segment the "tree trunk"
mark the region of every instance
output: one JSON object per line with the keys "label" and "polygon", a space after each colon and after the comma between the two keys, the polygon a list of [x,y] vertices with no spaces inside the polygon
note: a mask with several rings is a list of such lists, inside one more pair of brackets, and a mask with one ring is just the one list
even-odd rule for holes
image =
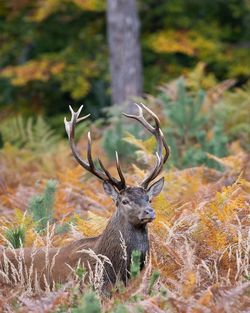
{"label": "tree trunk", "polygon": [[132,96],[141,96],[142,92],[142,74],[141,55],[140,40],[139,42],[140,25],[136,5],[136,0],[107,0],[107,15],[108,35],[109,51],[110,55],[109,57],[111,78],[112,98],[112,104],[120,104],[126,101]]}

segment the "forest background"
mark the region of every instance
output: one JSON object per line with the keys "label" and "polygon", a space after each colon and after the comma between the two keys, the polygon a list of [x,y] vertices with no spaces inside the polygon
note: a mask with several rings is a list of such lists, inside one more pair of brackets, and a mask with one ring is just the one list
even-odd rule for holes
{"label": "forest background", "polygon": [[[169,140],[172,147],[175,165],[194,165],[208,162],[202,152],[196,151],[195,155],[186,149],[187,155],[183,155],[178,146],[184,133],[189,133],[184,140],[187,146],[190,140],[204,146],[200,149],[221,156],[227,155],[226,142],[239,137],[246,147],[249,130],[247,123],[247,104],[242,98],[246,97],[249,90],[250,58],[249,49],[250,31],[248,26],[250,17],[248,0],[233,1],[198,1],[194,0],[162,1],[150,1],[137,1],[141,27],[141,47],[143,74],[143,92],[141,96],[149,94],[163,102],[165,115],[170,117]],[[111,106],[111,96],[106,15],[106,3],[100,0],[86,1],[73,0],[69,1],[48,0],[44,1],[16,1],[1,1],[0,8],[1,47],[0,52],[0,105],[2,122],[10,120],[14,116],[21,116],[25,124],[29,116],[42,116],[47,125],[54,129],[58,135],[65,136],[62,121],[67,112],[69,104],[78,107],[84,103],[84,108],[94,120],[103,118],[107,120],[108,113],[103,109]],[[163,86],[181,76],[187,80],[178,82],[178,94],[187,89],[190,99],[185,99],[187,108],[196,114],[196,121],[182,108],[179,99],[174,99],[172,91],[166,91]],[[200,112],[206,95],[213,102],[217,102],[228,88],[235,93],[228,95],[223,104],[217,105],[215,114]],[[126,130],[116,129],[113,137],[120,137],[111,141],[103,139],[108,151],[119,146],[119,140]],[[203,143],[205,134],[204,130],[209,124],[208,119],[215,120],[210,141],[205,148]],[[6,139],[7,130],[1,129],[0,146]],[[180,103],[176,110],[180,116],[175,112],[170,102]],[[7,140],[18,141],[18,137]]]}
{"label": "forest background", "polygon": [[[109,69],[109,58],[106,2],[101,0],[1,0],[0,5],[0,180],[1,244],[6,247],[31,246],[35,241],[38,246],[46,245],[49,232],[51,245],[60,246],[79,236],[91,236],[102,230],[113,209],[111,201],[104,196],[100,184],[84,173],[72,160],[62,119],[69,114],[68,105],[77,108],[84,103],[83,114],[91,113],[90,119],[79,126],[76,136],[83,155],[86,147],[86,132],[92,128],[95,155],[107,154],[106,162],[112,171],[114,163],[114,151],[118,150],[124,167],[131,182],[139,181],[153,161],[154,141],[138,127],[125,121],[120,115],[135,102],[143,102],[158,114],[162,122],[163,130],[171,149],[171,155],[164,175],[167,183],[162,194],[154,203],[158,217],[152,229],[153,255],[150,270],[114,300],[101,300],[104,311],[135,312],[137,304],[149,312],[152,308],[171,312],[193,310],[197,312],[215,312],[222,309],[226,312],[244,312],[249,306],[249,258],[250,248],[249,215],[250,83],[250,0],[204,0],[136,1],[140,23],[140,42],[142,61],[143,92],[122,103],[112,103],[111,77]],[[72,288],[70,292],[60,289],[38,301],[49,310],[84,307],[88,301]],[[13,296],[0,298],[1,303],[11,309],[34,309],[35,305],[25,285]],[[129,300],[126,308],[119,303]],[[91,295],[99,303],[98,294]]]}

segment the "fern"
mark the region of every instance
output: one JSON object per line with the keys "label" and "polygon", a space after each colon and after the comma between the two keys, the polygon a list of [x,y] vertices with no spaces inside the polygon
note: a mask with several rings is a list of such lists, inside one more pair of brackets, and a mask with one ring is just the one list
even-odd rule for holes
{"label": "fern", "polygon": [[238,89],[234,92],[228,93],[224,98],[224,100],[219,103],[216,109],[216,113],[218,118],[222,122],[224,130],[228,135],[231,140],[239,139],[243,147],[250,151],[250,146],[249,142],[250,134],[250,119],[249,115],[250,99],[249,95],[250,89],[250,82],[242,89]]}
{"label": "fern", "polygon": [[209,160],[206,154],[208,152],[220,156],[225,156],[227,153],[226,145],[228,141],[227,137],[223,132],[223,127],[218,122],[211,126],[210,116],[204,114],[202,110],[205,97],[205,92],[201,89],[195,94],[188,92],[185,86],[185,82],[182,78],[177,83],[177,93],[176,98],[169,97],[166,91],[160,95],[160,97],[164,106],[164,111],[168,119],[167,127],[164,128],[168,142],[171,148],[172,155],[171,160],[174,165],[178,167],[184,167],[195,166],[201,164],[205,164],[212,167],[218,167],[215,162]]}
{"label": "fern", "polygon": [[45,152],[53,148],[58,141],[59,141],[60,137],[54,134],[54,132],[41,116],[38,116],[36,120],[31,117],[26,120],[23,116],[19,115],[20,116],[13,117],[6,120],[0,125],[0,131],[2,140],[4,144],[9,143],[14,146],[18,148],[25,148],[35,152]]}
{"label": "fern", "polygon": [[131,276],[132,278],[136,278],[139,275],[140,271],[140,261],[141,255],[140,251],[134,250],[132,253],[131,259],[131,263],[130,270]]}
{"label": "fern", "polygon": [[5,237],[12,247],[15,249],[22,247],[24,243],[25,239],[25,230],[23,226],[18,226],[18,227],[7,229],[5,233]]}
{"label": "fern", "polygon": [[154,271],[152,274],[149,282],[148,293],[151,294],[154,286],[158,279],[159,279],[160,275],[161,274],[157,271]]}
{"label": "fern", "polygon": [[55,197],[56,187],[56,181],[50,180],[49,180],[46,185],[44,192],[40,195],[33,196],[30,201],[28,208],[28,209],[32,216],[35,223],[36,223],[36,227],[37,231],[41,232],[42,231],[47,227],[47,223],[52,221],[53,215],[53,209]]}
{"label": "fern", "polygon": [[77,307],[79,308],[75,308],[71,311],[74,313],[101,313],[101,305],[99,300],[97,296],[93,291],[88,291],[90,292],[85,293],[79,306]]}

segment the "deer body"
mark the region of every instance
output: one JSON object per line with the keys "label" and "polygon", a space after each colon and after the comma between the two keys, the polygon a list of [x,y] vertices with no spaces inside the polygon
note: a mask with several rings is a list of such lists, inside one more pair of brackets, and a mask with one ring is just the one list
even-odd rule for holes
{"label": "deer body", "polygon": [[[10,249],[0,254],[0,270],[8,276],[7,281],[4,276],[0,274],[0,283],[11,283],[20,282],[22,279],[19,272],[22,267],[24,274],[24,280],[26,284],[29,279],[32,286],[38,284],[43,290],[48,286],[52,287],[54,283],[66,283],[72,274],[72,269],[76,269],[77,266],[81,257],[78,252],[79,250],[92,248],[93,243],[96,241],[96,238],[85,238],[74,242],[62,248],[40,248]],[[6,266],[6,260],[8,265]]]}
{"label": "deer body", "polygon": [[[145,224],[137,226],[132,225],[117,211],[109,221],[105,230],[100,236],[90,238],[86,238],[75,241],[64,247],[60,248],[50,248],[48,251],[44,248],[38,248],[35,250],[31,248],[12,250],[7,250],[6,255],[11,264],[18,268],[19,257],[25,265],[27,272],[32,268],[31,280],[33,285],[38,281],[40,287],[45,288],[47,284],[52,287],[54,282],[61,283],[66,283],[73,274],[72,269],[76,269],[78,265],[83,266],[87,269],[89,265],[94,272],[96,265],[96,261],[85,252],[91,249],[97,255],[105,255],[113,265],[111,267],[109,263],[104,263],[104,284],[109,285],[110,283],[115,284],[116,281],[121,280],[126,284],[129,277],[131,255],[134,250],[140,251],[141,255],[141,269],[143,268],[146,255],[149,250],[149,244],[147,226]],[[3,265],[3,256],[0,261]],[[124,248],[122,242],[125,244]],[[34,254],[33,258],[30,256]]]}
{"label": "deer body", "polygon": [[[112,177],[99,159],[101,169],[97,168],[92,160],[91,149],[91,141],[90,132],[88,135],[88,149],[87,153],[88,163],[81,158],[74,142],[74,133],[75,125],[86,117],[79,118],[81,107],[76,113],[71,109],[72,117],[70,121],[65,120],[65,125],[73,155],[81,166],[103,181],[104,190],[108,196],[112,198],[116,206],[116,211],[110,219],[103,233],[97,237],[81,239],[61,248],[40,248],[35,250],[30,248],[15,250],[8,250],[0,254],[0,282],[2,276],[8,277],[8,282],[16,282],[21,279],[16,278],[20,270],[25,272],[25,279],[30,281],[34,285],[37,281],[41,287],[51,286],[55,283],[66,283],[78,265],[83,266],[87,269],[86,281],[90,279],[90,273],[95,271],[100,264],[100,260],[104,260],[102,267],[102,275],[104,284],[104,288],[111,284],[115,284],[117,280],[121,280],[126,284],[130,274],[129,274],[132,252],[135,250],[139,251],[141,256],[140,263],[141,270],[143,268],[146,256],[149,250],[149,244],[147,224],[155,219],[155,213],[151,205],[151,200],[161,192],[164,182],[163,178],[149,185],[159,174],[169,155],[169,151],[162,132],[160,128],[158,117],[146,107],[141,104],[138,106],[139,110],[139,115],[125,115],[128,117],[138,120],[148,131],[154,135],[157,141],[156,164],[151,172],[138,187],[132,186],[127,186],[119,162],[118,155],[116,152],[116,160],[117,170],[120,180]],[[155,122],[155,127],[151,126],[144,118],[142,112],[142,107],[148,112]],[[165,150],[165,156],[163,156],[163,150]]]}

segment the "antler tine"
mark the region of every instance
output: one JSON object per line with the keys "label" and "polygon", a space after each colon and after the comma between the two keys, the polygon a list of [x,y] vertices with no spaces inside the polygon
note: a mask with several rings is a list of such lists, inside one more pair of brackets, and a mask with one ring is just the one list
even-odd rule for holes
{"label": "antler tine", "polygon": [[69,138],[70,138],[71,133],[74,131],[74,127],[72,127],[73,123],[77,123],[83,120],[84,120],[90,116],[90,114],[89,114],[85,116],[80,118],[80,119],[78,118],[80,114],[83,107],[83,105],[81,105],[77,112],[74,112],[74,111],[70,105],[69,104],[69,108],[71,112],[71,120],[69,121],[68,122],[65,116],[64,118],[64,122],[66,131]]}
{"label": "antler tine", "polygon": [[106,175],[109,179],[110,180],[112,180],[112,176],[111,175],[104,166],[101,160],[100,159],[99,157],[98,159],[98,163],[99,161],[100,166],[105,173]]}
{"label": "antler tine", "polygon": [[[77,150],[76,144],[75,144],[74,140],[75,124],[76,124],[81,121],[86,119],[90,114],[87,115],[83,117],[79,118],[79,116],[83,107],[83,104],[78,110],[77,112],[74,111],[70,105],[69,108],[71,112],[71,120],[69,121],[68,122],[65,116],[64,120],[65,128],[68,135],[71,148],[73,154],[75,158],[80,165],[87,170],[91,172],[92,170],[91,166],[81,158]],[[98,173],[99,172],[95,173],[94,174],[99,178],[103,180],[106,176],[101,173],[102,172]],[[88,151],[90,150],[91,152],[91,138],[88,142]]]}
{"label": "antler tine", "polygon": [[[158,116],[151,110],[142,103],[140,103],[140,106],[148,112],[153,118],[156,124],[156,126],[159,130],[160,128],[160,122]],[[148,124],[151,126],[149,123]]]}
{"label": "antler tine", "polygon": [[113,181],[114,179],[115,183],[115,184],[118,189],[118,190],[122,190],[126,188],[126,184],[125,179],[123,175],[120,167],[118,168],[117,169],[119,176],[121,180],[122,181],[119,181],[112,177],[105,167],[104,166],[101,160],[98,157],[98,159],[100,166],[105,173],[109,180],[109,181]]}
{"label": "antler tine", "polygon": [[136,103],[134,104],[137,106],[139,114],[137,115],[135,115],[123,113],[123,115],[129,118],[135,119],[136,120],[142,124],[149,132],[153,133],[154,129],[146,120],[143,115],[143,111],[141,107],[141,103],[140,105]]}
{"label": "antler tine", "polygon": [[[143,181],[141,184],[142,187],[147,188],[150,182],[156,178],[159,174],[161,171],[164,164],[167,160],[169,155],[169,149],[164,137],[162,130],[160,128],[160,123],[159,119],[156,114],[144,105],[145,104],[139,103],[141,104],[136,104],[136,105],[138,109],[138,115],[123,114],[127,117],[134,119],[140,122],[149,132],[155,136],[157,143],[156,162],[154,167],[150,173]],[[143,113],[143,109],[152,117],[155,123],[155,127],[154,127],[144,118]],[[163,156],[162,157],[163,147],[165,150],[165,155]]]}
{"label": "antler tine", "polygon": [[153,170],[154,174],[151,179],[152,180],[156,178],[159,174],[161,171],[163,166],[167,160],[169,156],[170,152],[169,148],[164,137],[162,130],[159,127],[159,130],[164,149],[165,149],[165,154],[163,158],[160,158],[158,152],[156,152],[156,155],[159,160],[159,165],[158,169],[156,165],[155,170]]}
{"label": "antler tine", "polygon": [[121,182],[122,185],[125,186],[126,186],[125,179],[122,171],[121,168],[119,160],[119,157],[117,151],[115,151],[116,159],[116,163],[117,171],[119,175]]}
{"label": "antler tine", "polygon": [[88,134],[88,141],[87,156],[90,168],[93,170],[94,170],[95,166],[94,168],[94,163],[92,157],[92,144],[91,135],[89,131]]}
{"label": "antler tine", "polygon": [[117,169],[119,176],[121,180],[120,181],[113,177],[111,175],[100,160],[99,161],[102,170],[99,170],[95,165],[92,156],[92,146],[91,135],[88,131],[88,136],[87,157],[88,163],[81,158],[78,152],[76,145],[74,141],[74,137],[75,125],[79,122],[86,119],[90,114],[83,117],[79,118],[83,106],[80,107],[76,113],[71,106],[69,106],[71,113],[71,120],[67,121],[66,117],[64,118],[65,128],[68,135],[71,148],[73,154],[75,158],[82,167],[103,181],[107,181],[117,188],[119,190],[126,188],[125,179],[123,175],[120,167],[119,160],[118,161]]}
{"label": "antler tine", "polygon": [[162,130],[160,129],[161,136],[164,148],[166,153],[165,154],[163,162],[164,163],[166,162],[170,154],[170,151],[169,146],[168,146],[164,136]]}

